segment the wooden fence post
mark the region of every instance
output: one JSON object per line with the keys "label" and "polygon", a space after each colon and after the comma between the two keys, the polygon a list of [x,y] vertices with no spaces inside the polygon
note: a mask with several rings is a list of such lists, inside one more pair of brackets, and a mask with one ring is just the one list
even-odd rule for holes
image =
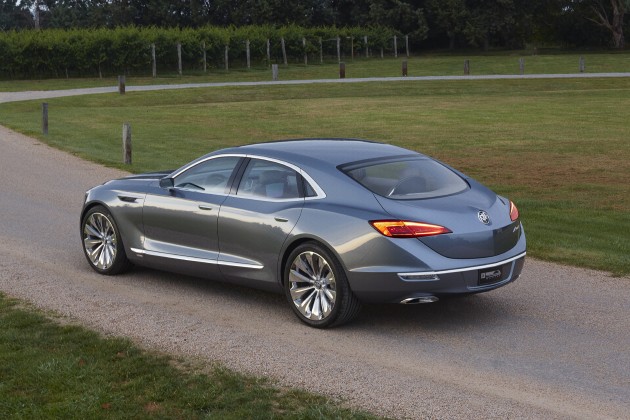
{"label": "wooden fence post", "polygon": [[43,135],[48,135],[48,103],[42,103],[42,131]]}
{"label": "wooden fence post", "polygon": [[302,39],[303,48],[304,52],[304,62],[305,66],[308,65],[308,56],[306,48],[306,40],[304,36]]}
{"label": "wooden fence post", "polygon": [[524,75],[525,71],[525,59],[523,58],[519,58],[519,71],[520,75]]}
{"label": "wooden fence post", "polygon": [[178,72],[179,76],[182,76],[182,59],[181,48],[181,44],[179,41],[177,44],[178,66]]}
{"label": "wooden fence post", "polygon": [[125,94],[126,87],[125,83],[126,83],[125,79],[125,75],[119,75],[118,78],[118,90],[120,95]]}
{"label": "wooden fence post", "polygon": [[340,79],[345,79],[346,75],[346,68],[345,63],[341,62],[339,64],[339,71]]}
{"label": "wooden fence post", "polygon": [[278,80],[279,72],[278,68],[278,64],[272,64],[272,79],[273,81],[277,81]]}
{"label": "wooden fence post", "polygon": [[271,40],[267,39],[266,47],[267,59],[268,65],[271,64],[270,46],[270,41]]}
{"label": "wooden fence post", "polygon": [[322,39],[323,38],[319,37],[320,56],[320,64],[323,64],[323,44]]}
{"label": "wooden fence post", "polygon": [[152,66],[152,77],[155,78],[157,77],[157,73],[156,56],[156,50],[155,43],[152,43],[151,46]]}
{"label": "wooden fence post", "polygon": [[341,41],[339,36],[338,35],[336,40],[337,42],[337,52],[338,62],[341,63]]}
{"label": "wooden fence post", "polygon": [[365,52],[365,57],[368,58],[369,58],[368,38],[367,34],[365,37],[364,35]]}
{"label": "wooden fence post", "polygon": [[207,72],[207,56],[206,45],[205,41],[202,42],[203,58],[203,69],[204,73]]}
{"label": "wooden fence post", "polygon": [[393,38],[394,52],[394,57],[396,58],[398,57],[397,48],[397,37],[395,34]]}
{"label": "wooden fence post", "polygon": [[131,125],[128,123],[123,123],[123,132],[122,136],[123,146],[123,160],[125,164],[132,164],[132,146]]}
{"label": "wooden fence post", "polygon": [[288,65],[287,58],[285,41],[284,37],[281,37],[281,46],[283,57],[283,61],[285,66],[287,66]]}
{"label": "wooden fence post", "polygon": [[351,41],[351,59],[353,62],[354,58],[354,37],[352,36],[350,37]]}
{"label": "wooden fence post", "polygon": [[403,61],[402,62],[402,76],[404,77],[408,76],[408,62],[409,61],[405,60]]}
{"label": "wooden fence post", "polygon": [[384,57],[384,50],[381,46],[380,51],[380,56],[382,60]]}
{"label": "wooden fence post", "polygon": [[410,55],[409,48],[409,36],[407,35],[405,35],[406,52],[406,56],[408,59]]}
{"label": "wooden fence post", "polygon": [[249,39],[245,41],[246,47],[246,54],[247,68],[249,69],[251,68],[250,53],[250,41]]}
{"label": "wooden fence post", "polygon": [[225,61],[225,70],[228,71],[229,71],[229,46],[227,45],[225,45],[224,59]]}
{"label": "wooden fence post", "polygon": [[464,61],[464,75],[470,75],[470,62],[468,59]]}
{"label": "wooden fence post", "polygon": [[579,59],[579,71],[580,73],[584,73],[585,71],[585,61],[584,57],[581,56]]}

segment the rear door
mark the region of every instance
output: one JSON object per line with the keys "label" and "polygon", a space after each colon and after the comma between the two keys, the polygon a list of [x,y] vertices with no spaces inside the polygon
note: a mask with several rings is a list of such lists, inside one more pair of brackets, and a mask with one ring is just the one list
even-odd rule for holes
{"label": "rear door", "polygon": [[235,281],[247,283],[253,281],[264,287],[264,283],[271,285],[277,284],[277,273],[279,253],[287,237],[298,221],[304,204],[304,198],[302,178],[298,172],[287,164],[256,158],[249,161],[237,188],[223,203],[220,210],[218,231],[220,246],[219,264],[224,277]]}

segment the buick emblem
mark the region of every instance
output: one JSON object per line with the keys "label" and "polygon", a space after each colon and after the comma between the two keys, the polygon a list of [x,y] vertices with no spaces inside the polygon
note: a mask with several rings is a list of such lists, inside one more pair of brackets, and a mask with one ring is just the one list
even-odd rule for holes
{"label": "buick emblem", "polygon": [[480,210],[477,215],[480,222],[481,222],[486,225],[489,225],[490,223],[490,218],[487,212],[482,210]]}

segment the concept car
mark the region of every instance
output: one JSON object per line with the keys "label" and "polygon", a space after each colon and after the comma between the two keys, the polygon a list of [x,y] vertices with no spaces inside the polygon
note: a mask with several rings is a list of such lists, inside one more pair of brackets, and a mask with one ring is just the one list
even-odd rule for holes
{"label": "concept car", "polygon": [[212,152],[174,171],[151,173],[110,181],[87,191],[80,219],[83,249],[90,266],[100,274],[116,275],[134,264],[283,292],[299,320],[318,328],[343,324],[357,315],[361,302],[404,303],[433,302],[443,297],[489,291],[516,280],[523,268],[526,251],[525,234],[515,205],[462,173],[423,154],[387,144],[347,139],[304,139],[248,145]]}

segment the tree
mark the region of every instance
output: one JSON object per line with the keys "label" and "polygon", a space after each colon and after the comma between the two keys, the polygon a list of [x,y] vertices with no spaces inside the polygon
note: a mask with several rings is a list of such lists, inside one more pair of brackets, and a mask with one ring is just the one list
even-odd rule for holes
{"label": "tree", "polygon": [[31,27],[33,26],[33,18],[28,9],[29,8],[22,4],[19,5],[14,1],[1,0],[0,3],[0,30],[21,29]]}
{"label": "tree", "polygon": [[630,11],[630,0],[609,0],[609,4],[608,6],[604,0],[591,0],[591,8],[594,14],[594,18],[588,18],[591,20],[611,32],[614,47],[621,49],[625,47],[624,26],[624,18],[626,13]]}
{"label": "tree", "polygon": [[370,2],[368,15],[370,20],[367,24],[383,26],[396,29],[405,34],[413,34],[414,38],[422,40],[426,38],[428,28],[423,9],[415,7],[413,5],[401,0],[371,0]]}
{"label": "tree", "polygon": [[466,7],[465,0],[429,0],[427,3],[428,12],[429,16],[437,29],[444,32],[447,36],[449,40],[449,49],[454,49],[457,36],[461,35],[464,31],[468,14],[468,10]]}
{"label": "tree", "polygon": [[469,0],[466,2],[468,10],[468,16],[464,33],[472,46],[483,45],[484,50],[488,49],[492,38],[500,38],[504,45],[508,34],[515,23],[514,4],[514,0]]}

